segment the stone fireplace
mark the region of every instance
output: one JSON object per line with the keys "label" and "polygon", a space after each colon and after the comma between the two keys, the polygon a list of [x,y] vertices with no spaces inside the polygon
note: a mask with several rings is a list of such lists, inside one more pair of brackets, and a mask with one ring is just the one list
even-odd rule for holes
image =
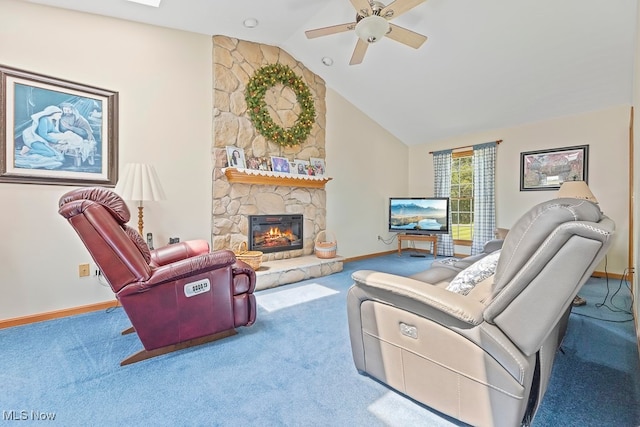
{"label": "stone fireplace", "polygon": [[[298,215],[302,217],[300,244],[284,250],[272,251],[260,249],[264,253],[263,262],[282,260],[313,255],[315,238],[319,232],[326,229],[326,195],[323,182],[320,186],[311,181],[289,177],[276,180],[246,180],[232,179],[224,172],[227,165],[226,146],[241,147],[247,159],[256,158],[284,157],[290,160],[308,160],[312,157],[325,159],[326,88],[324,81],[280,48],[236,39],[224,36],[213,36],[214,103],[213,120],[214,137],[212,151],[214,165],[213,172],[212,248],[237,250],[243,242],[249,245],[250,217],[257,215],[273,216],[280,215]],[[244,92],[248,81],[261,66],[280,63],[288,66],[303,80],[313,95],[316,117],[310,134],[303,144],[292,146],[281,146],[266,139],[256,131],[248,115]],[[297,118],[300,108],[292,89],[277,83],[264,96],[273,121],[284,128],[290,128]]]}
{"label": "stone fireplace", "polygon": [[[290,231],[301,241],[292,246],[272,251],[268,245],[258,249],[264,253],[261,266],[256,272],[257,279],[256,290],[264,289],[331,274],[343,270],[343,258],[321,259],[314,255],[315,237],[326,228],[326,198],[325,185],[330,178],[287,175],[227,168],[226,146],[242,148],[246,159],[269,159],[275,156],[295,160],[326,159],[325,147],[326,109],[325,99],[326,89],[324,81],[280,48],[221,36],[213,36],[214,103],[213,120],[214,139],[212,148],[213,166],[212,248],[237,250],[248,241],[254,216],[270,218],[285,216],[300,218],[300,231]],[[244,91],[251,77],[263,66],[277,63],[286,65],[302,79],[312,93],[316,115],[310,134],[302,145],[282,146],[266,139],[256,131],[248,115]],[[271,117],[278,126],[288,129],[294,124],[300,111],[295,93],[288,87],[277,84],[268,90],[264,98]]]}
{"label": "stone fireplace", "polygon": [[249,215],[248,242],[249,251],[260,251],[267,253],[301,249],[303,248],[303,215],[296,215],[279,214],[277,215]]}

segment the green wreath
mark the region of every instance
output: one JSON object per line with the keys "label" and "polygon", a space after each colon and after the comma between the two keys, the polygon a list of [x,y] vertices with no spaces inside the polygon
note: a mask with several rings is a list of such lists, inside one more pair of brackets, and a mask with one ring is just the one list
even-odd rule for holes
{"label": "green wreath", "polygon": [[[250,118],[257,131],[266,138],[282,146],[291,146],[303,143],[310,133],[315,119],[315,109],[312,95],[308,87],[287,65],[273,64],[261,68],[256,71],[246,87],[245,98]],[[285,129],[274,122],[269,112],[264,98],[267,90],[279,82],[292,89],[301,108],[300,114],[292,127]]]}

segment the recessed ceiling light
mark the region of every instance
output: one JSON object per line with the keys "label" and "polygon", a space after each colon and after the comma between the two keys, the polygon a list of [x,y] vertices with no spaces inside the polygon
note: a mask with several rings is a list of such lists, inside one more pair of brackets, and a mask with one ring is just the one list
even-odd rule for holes
{"label": "recessed ceiling light", "polygon": [[248,18],[243,21],[243,25],[247,28],[254,28],[258,26],[258,20],[254,18]]}
{"label": "recessed ceiling light", "polygon": [[333,60],[332,58],[328,57],[323,57],[321,61],[326,66],[332,66],[334,61]]}
{"label": "recessed ceiling light", "polygon": [[162,0],[128,0],[128,1],[154,7],[159,7],[160,4]]}

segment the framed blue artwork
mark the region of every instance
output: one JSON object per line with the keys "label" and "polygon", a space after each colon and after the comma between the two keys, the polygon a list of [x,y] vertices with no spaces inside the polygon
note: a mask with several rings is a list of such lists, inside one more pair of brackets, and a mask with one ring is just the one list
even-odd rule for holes
{"label": "framed blue artwork", "polygon": [[119,93],[0,65],[0,182],[35,184],[115,187],[117,180],[118,132],[117,114]]}

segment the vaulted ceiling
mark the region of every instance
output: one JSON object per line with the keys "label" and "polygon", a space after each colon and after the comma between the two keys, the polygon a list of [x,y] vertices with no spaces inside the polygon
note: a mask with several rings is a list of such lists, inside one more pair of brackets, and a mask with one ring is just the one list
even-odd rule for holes
{"label": "vaulted ceiling", "polygon": [[[395,24],[427,36],[429,40],[416,50],[386,37],[369,47],[361,65],[348,65],[357,40],[354,30],[313,39],[304,36],[307,30],[355,21],[355,10],[349,0],[162,0],[158,9],[124,0],[23,0],[31,2],[210,35],[222,35],[281,47],[325,80],[328,85],[407,145],[426,143],[472,132],[511,126],[620,105],[631,105],[638,1],[632,0],[428,0],[391,21]],[[258,27],[246,28],[242,22],[248,18],[257,19]],[[322,57],[333,58],[333,66],[322,65]]]}

